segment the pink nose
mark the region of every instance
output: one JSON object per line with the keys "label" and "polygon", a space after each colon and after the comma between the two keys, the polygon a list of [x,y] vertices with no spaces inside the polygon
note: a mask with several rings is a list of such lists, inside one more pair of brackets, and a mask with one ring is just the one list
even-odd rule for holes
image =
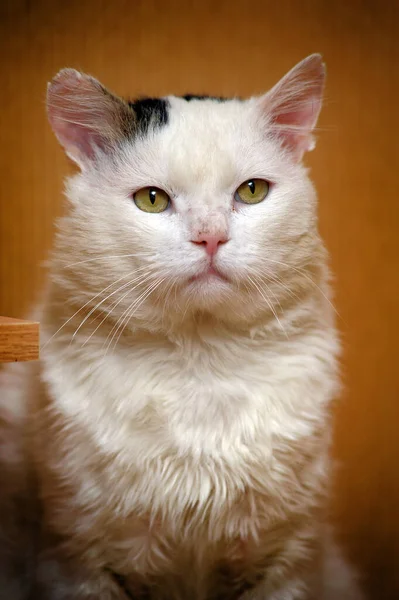
{"label": "pink nose", "polygon": [[208,255],[213,256],[217,251],[220,244],[227,243],[228,239],[225,235],[221,234],[212,235],[208,234],[200,234],[197,240],[192,240],[192,242],[198,245],[203,245]]}

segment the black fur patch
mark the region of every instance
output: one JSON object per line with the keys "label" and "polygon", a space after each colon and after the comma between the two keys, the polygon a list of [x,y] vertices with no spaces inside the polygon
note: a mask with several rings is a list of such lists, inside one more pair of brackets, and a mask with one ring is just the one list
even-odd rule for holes
{"label": "black fur patch", "polygon": [[228,98],[222,97],[213,96],[205,95],[201,95],[187,94],[181,97],[188,102],[194,100],[213,100],[219,102],[223,102],[228,101]]}
{"label": "black fur patch", "polygon": [[169,102],[162,98],[142,98],[129,103],[129,105],[133,110],[136,116],[136,132],[145,135],[150,128],[154,128],[161,127],[167,124],[169,117],[168,112]]}

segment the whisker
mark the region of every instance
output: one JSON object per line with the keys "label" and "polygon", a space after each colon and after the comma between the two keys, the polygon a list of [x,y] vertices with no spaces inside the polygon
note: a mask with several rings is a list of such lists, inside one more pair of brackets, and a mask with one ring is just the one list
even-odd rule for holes
{"label": "whisker", "polygon": [[115,349],[123,332],[127,326],[129,321],[133,315],[142,305],[145,301],[150,295],[156,289],[165,281],[164,277],[153,284],[152,283],[149,289],[148,289],[146,294],[141,296],[141,301],[139,302],[140,298],[134,307],[133,312],[129,312],[120,332],[118,336],[114,345],[114,349]]}
{"label": "whisker", "polygon": [[118,279],[107,286],[99,292],[92,297],[82,306],[70,317],[66,320],[48,340],[41,346],[41,350],[45,348],[50,341],[80,312],[94,300],[113,286],[123,279],[142,269],[138,269],[128,273],[128,274],[124,275]]}
{"label": "whisker", "polygon": [[[151,275],[146,276],[137,283],[133,288],[129,288],[127,292],[120,298],[115,301],[112,305],[109,312],[105,315],[101,321],[93,331],[84,342],[82,345],[83,348],[86,344],[97,331],[105,321],[107,319],[112,316],[114,310],[124,299],[127,296],[139,286],[147,281],[151,278]],[[138,279],[129,282],[132,283]],[[118,319],[117,323],[120,320]]]}
{"label": "whisker", "polygon": [[[137,299],[137,298],[132,301],[132,302],[122,313],[114,324],[107,336],[106,341],[105,339],[104,345],[106,344],[109,338],[118,327],[121,322],[126,314]],[[154,274],[150,274],[142,280],[131,290],[129,289],[128,293],[123,296],[117,303],[117,304],[132,291],[138,287],[138,285],[142,285],[143,283],[147,283],[150,279],[154,277]],[[105,317],[108,318],[109,314]]]}
{"label": "whisker", "polygon": [[92,262],[99,260],[118,258],[123,258],[134,257],[137,255],[135,254],[126,254],[122,255],[103,255],[71,263],[62,267],[65,269],[81,264]]}
{"label": "whisker", "polygon": [[279,300],[275,294],[270,288],[267,284],[263,277],[258,273],[260,272],[255,271],[255,280],[261,285],[265,285],[267,290],[269,294],[273,294],[272,295],[279,307],[281,312],[283,312],[283,310],[281,304]]}
{"label": "whisker", "polygon": [[[71,342],[75,338],[78,332],[91,315],[105,302],[111,297],[117,293],[124,289],[132,283],[140,279],[144,275],[139,275],[138,277],[124,284],[115,290],[104,298],[94,306],[82,321],[75,331],[71,338]],[[141,270],[145,269],[143,267]]]}
{"label": "whisker", "polygon": [[263,282],[263,278],[269,279],[270,280],[278,285],[288,292],[288,294],[295,300],[299,300],[299,296],[296,294],[277,276],[269,272],[263,273],[261,273],[258,269],[254,269],[254,270],[262,280]]}
{"label": "whisker", "polygon": [[249,276],[248,277],[249,280],[258,291],[265,301],[269,307],[280,327],[283,332],[286,336],[288,339],[288,337],[284,328],[281,323],[280,319],[279,319],[277,314],[271,303],[263,293],[262,289],[258,286],[256,282]]}
{"label": "whisker", "polygon": [[[129,305],[122,313],[118,318],[116,322],[109,333],[104,343],[104,345],[106,344],[112,334],[117,332],[125,317],[131,308],[142,296],[146,291],[148,287],[140,294],[138,298],[133,299]],[[144,280],[140,282],[140,285],[149,281],[155,277],[157,279],[155,274],[151,273]],[[153,283],[148,284],[151,286]],[[137,287],[136,285],[134,289]]]}
{"label": "whisker", "polygon": [[300,297],[296,294],[280,279],[276,276],[269,273],[268,272],[267,277],[270,279],[275,283],[286,291],[293,300],[299,301]]}
{"label": "whisker", "polygon": [[169,287],[167,288],[165,297],[163,303],[163,308],[161,320],[163,324],[165,316],[165,311],[169,297],[173,288],[173,287],[177,280],[176,278],[172,278],[170,282]]}
{"label": "whisker", "polygon": [[[64,269],[65,269],[81,264],[98,261],[99,260],[109,259],[122,258],[133,258],[138,256],[138,253],[129,253],[131,254],[113,255],[102,255],[79,261],[71,263],[62,267]],[[140,250],[140,256],[153,256],[153,253]]]}
{"label": "whisker", "polygon": [[280,261],[273,260],[266,256],[265,260],[272,263],[277,264],[286,268],[291,269],[295,271],[306,278],[311,284],[315,286],[337,315],[341,319],[343,320],[341,316],[335,307],[330,300],[323,291],[313,280],[304,270],[285,263]]}
{"label": "whisker", "polygon": [[127,313],[119,326],[115,331],[106,349],[105,357],[110,347],[120,328],[121,330],[114,344],[115,349],[123,332],[126,327],[128,322],[134,313],[143,303],[148,297],[165,279],[165,278],[158,279],[155,282],[151,283],[147,289],[132,303],[125,313]]}
{"label": "whisker", "polygon": [[182,316],[182,320],[183,322],[185,318],[189,308],[189,306],[191,299],[192,294],[188,295],[187,295],[184,307],[183,318]]}

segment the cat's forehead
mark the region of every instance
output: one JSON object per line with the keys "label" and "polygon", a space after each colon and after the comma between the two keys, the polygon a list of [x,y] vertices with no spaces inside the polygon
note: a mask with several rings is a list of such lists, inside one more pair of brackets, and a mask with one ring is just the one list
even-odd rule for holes
{"label": "cat's forehead", "polygon": [[225,137],[230,133],[237,132],[241,127],[248,128],[251,122],[251,117],[253,117],[253,102],[245,100],[204,96],[187,95],[182,97],[170,96],[166,98],[170,126],[184,135],[191,129],[201,135],[202,138],[221,135]]}
{"label": "cat's forehead", "polygon": [[183,97],[170,96],[163,99],[148,99],[138,110],[143,115],[141,140],[140,145],[143,154],[153,156],[154,165],[173,188],[179,188],[190,190],[198,186],[206,186],[216,188],[225,188],[235,184],[240,177],[254,176],[264,168],[263,162],[267,153],[265,138],[255,111],[253,102],[230,99],[191,96]]}

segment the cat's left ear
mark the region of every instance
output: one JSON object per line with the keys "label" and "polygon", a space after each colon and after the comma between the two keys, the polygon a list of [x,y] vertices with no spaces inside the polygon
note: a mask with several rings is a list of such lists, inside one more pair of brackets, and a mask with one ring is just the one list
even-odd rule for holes
{"label": "cat's left ear", "polygon": [[70,158],[76,162],[83,171],[101,153],[112,151],[121,139],[128,134],[134,128],[135,116],[128,103],[111,93],[98,81],[90,76],[72,69],[62,69],[48,86],[47,97],[47,108],[49,121],[56,136]]}
{"label": "cat's left ear", "polygon": [[301,160],[304,152],[314,149],[315,143],[312,133],[315,126],[321,109],[325,78],[325,67],[320,54],[313,54],[302,61],[291,70],[266,94],[258,100],[261,109],[267,120],[267,128],[279,139],[282,144],[293,156],[295,160]]}

